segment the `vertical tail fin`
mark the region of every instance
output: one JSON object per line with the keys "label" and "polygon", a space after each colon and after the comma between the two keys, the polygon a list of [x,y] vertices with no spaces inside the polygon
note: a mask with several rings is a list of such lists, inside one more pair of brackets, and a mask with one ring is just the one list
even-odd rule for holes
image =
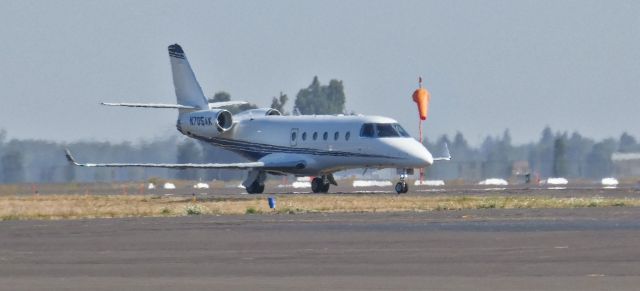
{"label": "vertical tail fin", "polygon": [[208,103],[199,84],[198,83],[182,48],[177,44],[172,44],[168,48],[172,70],[173,80],[178,105],[192,106],[202,109],[208,109]]}

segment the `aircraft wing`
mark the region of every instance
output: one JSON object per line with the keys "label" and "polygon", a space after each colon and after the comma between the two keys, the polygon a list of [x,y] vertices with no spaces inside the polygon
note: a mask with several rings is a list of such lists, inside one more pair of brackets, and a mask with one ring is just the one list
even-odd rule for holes
{"label": "aircraft wing", "polygon": [[263,162],[262,160],[256,162],[236,163],[185,163],[181,164],[159,163],[78,163],[67,148],[66,150],[66,157],[69,162],[75,166],[88,167],[135,167],[158,168],[181,169],[246,169],[261,168],[267,170],[274,170],[299,169],[306,167],[306,163],[304,160],[294,159],[290,159],[286,160],[270,158],[266,156]]}

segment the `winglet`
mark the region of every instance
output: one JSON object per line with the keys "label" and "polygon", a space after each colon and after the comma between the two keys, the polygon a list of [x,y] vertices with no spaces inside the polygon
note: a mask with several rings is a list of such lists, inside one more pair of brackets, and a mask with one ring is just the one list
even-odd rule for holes
{"label": "winglet", "polygon": [[437,157],[432,160],[436,161],[449,161],[453,158],[452,157],[448,148],[448,144],[446,143],[444,143],[444,152],[445,156],[443,157]]}
{"label": "winglet", "polygon": [[72,155],[69,149],[67,148],[65,148],[65,152],[66,158],[68,161],[70,163],[74,165],[79,166],[80,164],[76,162],[75,158]]}

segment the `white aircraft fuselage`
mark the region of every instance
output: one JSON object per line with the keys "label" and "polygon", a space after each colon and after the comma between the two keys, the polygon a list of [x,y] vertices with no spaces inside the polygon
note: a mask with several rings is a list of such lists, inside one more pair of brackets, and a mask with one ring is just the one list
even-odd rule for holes
{"label": "white aircraft fuselage", "polygon": [[[273,159],[296,159],[302,161],[304,165],[280,170],[280,172],[298,175],[309,175],[318,176],[352,168],[422,168],[430,166],[433,162],[432,154],[420,143],[406,134],[404,136],[397,131],[383,136],[378,135],[376,127],[392,125],[399,126],[398,122],[390,118],[377,116],[311,115],[293,116],[265,115],[265,110],[258,109],[240,114],[229,130],[219,134],[214,124],[192,125],[179,124],[178,128],[183,134],[235,152],[252,161],[259,161],[264,158]],[[364,124],[371,124],[375,130],[373,136],[364,136],[362,132]],[[194,127],[210,127],[209,131]]]}

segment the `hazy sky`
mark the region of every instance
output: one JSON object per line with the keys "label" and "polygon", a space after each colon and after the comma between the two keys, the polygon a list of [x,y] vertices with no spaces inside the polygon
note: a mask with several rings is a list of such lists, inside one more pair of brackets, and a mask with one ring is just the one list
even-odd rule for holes
{"label": "hazy sky", "polygon": [[411,99],[418,75],[422,75],[432,96],[430,115],[424,128],[429,138],[461,131],[475,145],[488,134],[496,135],[509,128],[515,142],[537,141],[544,126],[549,125],[555,130],[575,130],[594,138],[619,136],[624,130],[640,138],[640,1],[255,1],[0,1],[0,99],[0,127],[7,130],[10,137],[50,139],[60,141],[93,140],[131,141],[174,134],[176,112],[172,110],[100,107],[99,101],[175,102],[167,50],[168,45],[176,42],[182,45],[207,96],[224,89],[236,100],[246,100],[266,107],[281,90],[291,97],[290,107],[299,89],[308,86],[315,74],[324,84],[333,78],[343,80],[347,96],[347,109],[362,113],[388,116],[399,120],[412,134],[417,135],[417,111]]}

